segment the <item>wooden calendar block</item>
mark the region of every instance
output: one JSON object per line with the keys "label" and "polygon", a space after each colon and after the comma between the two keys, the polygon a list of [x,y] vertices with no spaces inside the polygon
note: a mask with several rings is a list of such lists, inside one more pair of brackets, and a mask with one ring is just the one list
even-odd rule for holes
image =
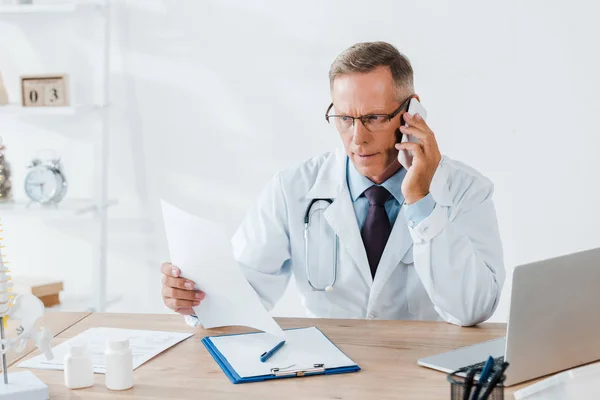
{"label": "wooden calendar block", "polygon": [[21,76],[22,105],[25,107],[57,107],[69,105],[68,80],[67,75],[61,75],[27,76]]}

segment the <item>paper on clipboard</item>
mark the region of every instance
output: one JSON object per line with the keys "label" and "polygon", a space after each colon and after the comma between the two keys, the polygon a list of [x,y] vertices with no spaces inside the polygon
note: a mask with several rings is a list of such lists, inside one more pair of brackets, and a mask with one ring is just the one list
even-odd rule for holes
{"label": "paper on clipboard", "polygon": [[357,366],[357,364],[348,357],[319,330],[315,327],[286,330],[286,344],[266,362],[261,362],[258,356],[269,340],[263,333],[256,333],[213,337],[209,338],[215,346],[241,378],[247,378],[272,374],[271,368],[290,369],[310,369],[314,364],[322,365],[328,369]]}
{"label": "paper on clipboard", "polygon": [[234,258],[229,239],[221,226],[188,213],[162,200],[162,209],[171,262],[179,268],[182,276],[195,282],[196,288],[206,293],[205,299],[194,310],[204,328],[228,326],[244,326],[258,329],[281,338],[285,337],[285,333],[265,309],[257,293],[247,281]]}

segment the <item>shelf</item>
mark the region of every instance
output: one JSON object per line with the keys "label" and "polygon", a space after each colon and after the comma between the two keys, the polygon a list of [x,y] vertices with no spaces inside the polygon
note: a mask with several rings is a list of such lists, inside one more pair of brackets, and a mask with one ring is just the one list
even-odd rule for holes
{"label": "shelf", "polygon": [[34,0],[34,4],[16,4],[12,5],[0,4],[0,14],[47,14],[70,13],[80,10],[99,7],[105,7],[107,4],[106,0],[89,0],[73,2],[58,2],[55,4],[46,3],[40,4],[35,4],[35,0]]}
{"label": "shelf", "polygon": [[[43,206],[31,203],[21,191],[14,193],[25,198],[6,203],[0,202],[0,217],[10,218],[16,216],[23,219],[23,223],[33,222],[34,218],[49,219],[62,224],[61,219],[66,220],[72,218],[78,223],[71,224],[81,232],[76,225],[98,225],[98,234],[94,234],[94,258],[92,268],[92,285],[93,299],[64,299],[65,307],[79,308],[93,305],[97,311],[105,311],[107,298],[107,280],[108,216],[107,208],[118,202],[107,200],[103,191],[107,190],[109,153],[108,139],[110,134],[109,105],[101,101],[99,105],[75,104],[71,107],[39,108],[21,107],[19,96],[14,96],[12,105],[0,106],[0,119],[9,119],[13,122],[47,127],[61,129],[66,125],[65,133],[72,134],[73,122],[86,122],[101,131],[101,140],[97,140],[98,156],[94,158],[95,171],[99,173],[94,175],[94,197],[87,199],[73,198],[67,194],[67,198],[56,206]],[[111,99],[111,76],[109,55],[112,47],[111,34],[114,24],[110,8],[119,0],[34,0],[29,4],[18,4],[19,0],[0,0],[0,21],[29,22],[37,21],[41,23],[56,19],[54,25],[70,20],[84,18],[101,19],[103,40],[96,43],[102,54],[102,61],[92,65],[98,67],[103,88],[102,99]],[[49,28],[47,34],[52,35],[51,25],[27,24],[23,27],[37,33],[36,28]],[[22,217],[33,217],[28,221]],[[66,222],[64,227],[71,227]],[[28,144],[25,138],[24,144]]]}
{"label": "shelf", "polygon": [[76,106],[54,107],[25,107],[15,104],[10,104],[6,105],[0,106],[0,115],[31,116],[42,115],[60,115],[65,116],[74,115],[78,113],[95,109],[99,109],[101,107],[88,106],[90,107]]}
{"label": "shelf", "polygon": [[15,104],[7,104],[9,105],[0,106],[0,115],[27,116],[72,116],[79,114],[101,109],[99,106],[76,106],[54,107],[25,107]]}
{"label": "shelf", "polygon": [[[0,202],[0,217],[9,216],[61,216],[77,216],[82,215],[96,211],[97,207],[92,199],[68,199],[68,198],[56,205],[43,205],[32,203],[28,200],[15,200],[4,202]],[[109,200],[107,207],[118,204],[117,200]]]}

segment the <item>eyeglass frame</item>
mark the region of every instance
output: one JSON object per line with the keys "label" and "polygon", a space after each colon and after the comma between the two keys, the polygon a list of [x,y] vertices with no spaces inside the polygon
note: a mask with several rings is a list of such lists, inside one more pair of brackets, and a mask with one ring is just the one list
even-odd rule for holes
{"label": "eyeglass frame", "polygon": [[367,114],[362,116],[354,117],[347,115],[329,115],[330,110],[334,107],[333,101],[326,111],[325,118],[328,123],[331,123],[329,119],[331,117],[343,117],[352,118],[352,126],[353,128],[356,120],[360,120],[364,127],[370,132],[371,132],[365,123],[366,119],[373,116],[383,116],[388,117],[389,121],[390,121],[397,115],[401,112],[403,108],[407,106],[411,99],[416,97],[416,95],[412,94],[393,112],[389,114],[381,113],[377,113]]}

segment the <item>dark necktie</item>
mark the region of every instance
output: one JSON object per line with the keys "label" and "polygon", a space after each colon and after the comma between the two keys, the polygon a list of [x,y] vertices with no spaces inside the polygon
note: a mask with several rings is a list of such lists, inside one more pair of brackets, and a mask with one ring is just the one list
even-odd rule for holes
{"label": "dark necktie", "polygon": [[391,231],[391,224],[384,206],[386,201],[390,196],[388,190],[383,187],[373,185],[363,193],[370,203],[370,205],[361,233],[371,271],[372,277],[374,278],[380,260]]}

